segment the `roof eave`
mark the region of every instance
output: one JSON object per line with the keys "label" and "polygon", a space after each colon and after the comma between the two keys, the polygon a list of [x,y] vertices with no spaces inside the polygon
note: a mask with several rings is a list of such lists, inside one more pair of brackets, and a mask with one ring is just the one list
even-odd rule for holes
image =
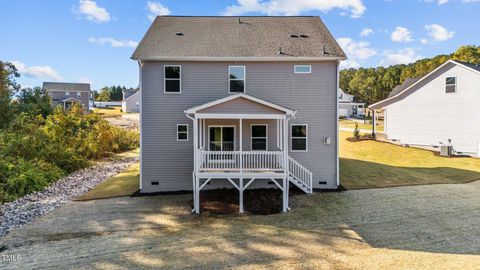
{"label": "roof eave", "polygon": [[131,59],[133,60],[148,61],[203,61],[219,62],[232,61],[246,61],[255,62],[270,61],[289,62],[310,61],[331,61],[344,60],[348,59],[344,56],[338,56],[316,57],[207,57],[177,57],[173,56],[157,57],[140,57],[132,56]]}

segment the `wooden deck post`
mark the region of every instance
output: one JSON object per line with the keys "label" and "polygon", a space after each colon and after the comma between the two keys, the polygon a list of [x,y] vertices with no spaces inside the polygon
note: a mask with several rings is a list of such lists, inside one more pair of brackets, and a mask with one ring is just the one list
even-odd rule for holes
{"label": "wooden deck post", "polygon": [[287,177],[284,177],[283,180],[283,210],[281,211],[286,212],[288,211],[288,197],[289,181]]}
{"label": "wooden deck post", "polygon": [[194,199],[194,205],[195,213],[198,214],[200,213],[200,200],[199,196],[200,192],[199,188],[199,177],[195,176],[195,182]]}

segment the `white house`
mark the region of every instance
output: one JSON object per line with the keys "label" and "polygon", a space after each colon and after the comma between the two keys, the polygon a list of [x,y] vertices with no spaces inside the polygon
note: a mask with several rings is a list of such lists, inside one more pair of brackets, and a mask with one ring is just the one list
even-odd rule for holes
{"label": "white house", "polygon": [[140,112],[141,95],[141,91],[138,90],[140,89],[128,89],[124,91],[123,90],[122,110],[124,112],[133,112],[137,113]]}
{"label": "white house", "polygon": [[480,113],[479,109],[480,99],[480,65],[473,64],[452,60],[445,63],[422,78],[406,80],[403,84],[395,88],[388,98],[369,106],[373,111],[383,110],[385,117],[385,133],[388,140],[395,141],[401,144],[436,149],[442,145],[451,145],[455,153],[476,156],[480,156]]}
{"label": "white house", "polygon": [[345,93],[342,89],[339,89],[339,116],[342,117],[364,117],[365,113],[365,103],[360,103],[354,102],[354,95],[349,94]]}

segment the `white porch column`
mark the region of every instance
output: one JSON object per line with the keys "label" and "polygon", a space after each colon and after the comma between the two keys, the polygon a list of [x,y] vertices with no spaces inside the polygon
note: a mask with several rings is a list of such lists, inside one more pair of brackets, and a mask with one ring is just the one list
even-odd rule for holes
{"label": "white porch column", "polygon": [[241,118],[239,118],[239,125],[240,139],[239,143],[240,157],[240,162],[239,167],[240,165],[240,173],[244,172],[243,171],[243,119]]}
{"label": "white porch column", "polygon": [[372,110],[372,136],[375,137],[376,133],[376,110],[374,110],[376,109]]}
{"label": "white porch column", "polygon": [[288,142],[289,142],[288,135],[288,120],[286,116],[283,120],[283,140],[284,162],[284,175],[285,175],[283,179],[283,212],[287,212],[288,210],[289,185],[289,159],[288,161],[289,156],[288,153],[289,149]]}
{"label": "white porch column", "polygon": [[240,213],[244,213],[243,196],[244,188],[244,184],[243,179],[244,178],[240,177],[239,182],[239,211]]}
{"label": "white porch column", "polygon": [[196,116],[195,117],[193,123],[193,153],[194,151],[193,156],[194,158],[193,163],[194,169],[193,167],[194,175],[194,188],[193,192],[194,206],[194,210],[196,214],[200,213],[199,196],[199,180],[197,174],[197,165],[198,159],[197,161],[198,140],[198,120]]}
{"label": "white porch column", "polygon": [[287,212],[288,210],[288,205],[289,187],[289,182],[288,178],[285,178],[284,176],[283,181],[283,201],[282,210],[283,212]]}

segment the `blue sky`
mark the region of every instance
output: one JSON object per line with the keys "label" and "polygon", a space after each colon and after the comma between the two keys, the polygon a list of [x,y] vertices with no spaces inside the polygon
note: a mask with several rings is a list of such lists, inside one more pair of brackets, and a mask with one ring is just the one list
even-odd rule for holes
{"label": "blue sky", "polygon": [[174,0],[131,1],[123,0],[18,0],[12,1],[0,0],[0,25],[4,26],[0,46],[0,60],[14,62],[22,74],[19,82],[24,86],[38,86],[44,81],[90,82],[95,90],[107,85],[121,85],[136,87],[138,83],[138,68],[136,62],[130,60],[130,55],[150,24],[152,18],[156,15],[319,15],[351,59],[342,63],[342,67],[366,67],[411,62],[421,58],[452,52],[462,45],[480,45],[480,31],[474,23],[480,13],[480,0],[218,0],[214,1]]}

